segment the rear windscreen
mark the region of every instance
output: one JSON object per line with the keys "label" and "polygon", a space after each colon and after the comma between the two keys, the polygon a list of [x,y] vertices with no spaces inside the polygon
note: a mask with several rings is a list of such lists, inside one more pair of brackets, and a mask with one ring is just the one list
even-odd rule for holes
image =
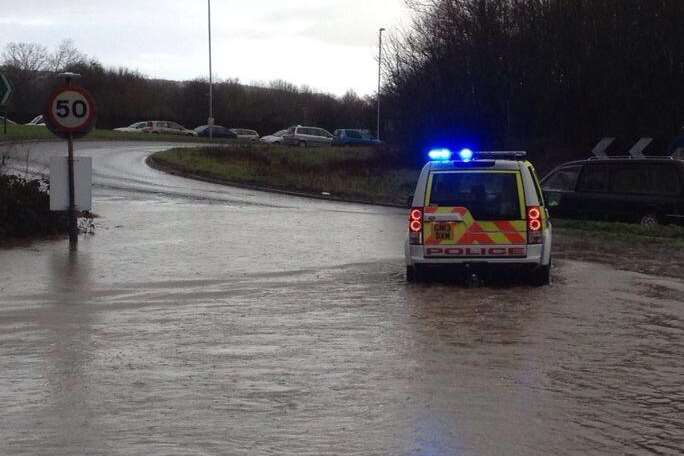
{"label": "rear windscreen", "polygon": [[429,204],[444,207],[464,207],[468,209],[476,220],[518,220],[522,218],[516,173],[468,172],[454,172],[452,173],[435,173],[432,177],[432,184]]}

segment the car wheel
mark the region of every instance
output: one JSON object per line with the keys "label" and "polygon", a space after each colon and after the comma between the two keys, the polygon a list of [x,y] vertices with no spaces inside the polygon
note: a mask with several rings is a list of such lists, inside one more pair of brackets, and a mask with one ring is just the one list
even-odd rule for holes
{"label": "car wheel", "polygon": [[532,270],[530,280],[532,286],[538,287],[550,285],[551,281],[551,262],[549,262],[549,265],[544,266],[540,266]]}
{"label": "car wheel", "polygon": [[425,281],[425,275],[422,267],[418,265],[412,266],[406,266],[406,281],[410,283],[419,283]]}
{"label": "car wheel", "polygon": [[659,225],[659,222],[658,217],[656,213],[648,213],[644,215],[643,215],[640,220],[640,225],[647,227],[651,227]]}

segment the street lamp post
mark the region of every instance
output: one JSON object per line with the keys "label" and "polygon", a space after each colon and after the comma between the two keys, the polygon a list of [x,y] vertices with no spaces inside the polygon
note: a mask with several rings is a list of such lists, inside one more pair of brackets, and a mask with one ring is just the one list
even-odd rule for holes
{"label": "street lamp post", "polygon": [[377,103],[377,129],[376,136],[378,140],[380,140],[381,110],[380,104],[381,80],[382,56],[382,35],[386,28],[379,28],[379,36],[378,73],[378,80]]}
{"label": "street lamp post", "polygon": [[213,112],[213,83],[212,60],[212,44],[211,21],[211,0],[208,0],[208,32],[209,54],[209,116],[208,121],[209,135],[210,141],[213,141],[213,127],[214,123]]}

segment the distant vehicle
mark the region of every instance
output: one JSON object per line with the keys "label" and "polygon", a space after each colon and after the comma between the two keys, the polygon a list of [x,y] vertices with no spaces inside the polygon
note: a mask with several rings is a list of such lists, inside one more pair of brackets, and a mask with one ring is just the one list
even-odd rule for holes
{"label": "distant vehicle", "polygon": [[281,130],[277,132],[270,135],[265,136],[261,138],[260,137],[260,142],[262,142],[268,144],[282,144],[283,142],[283,137],[287,132],[289,130]]}
{"label": "distant vehicle", "polygon": [[144,122],[139,122],[128,127],[117,129],[114,131],[134,131],[132,127],[136,126],[135,131],[141,131],[147,133],[171,135],[192,136],[197,136],[196,132],[187,129],[176,122],[168,121],[148,121]]}
{"label": "distant vehicle", "polygon": [[561,218],[572,218],[629,222],[635,222],[645,226],[670,223],[684,223],[684,161],[669,158],[602,158],[567,163],[555,169],[543,179],[542,186],[551,214]]}
{"label": "distant vehicle", "polygon": [[299,125],[288,128],[287,132],[283,137],[283,144],[302,147],[317,146],[323,146],[330,145],[333,140],[333,135],[324,129],[315,127],[308,127]]}
{"label": "distant vehicle", "polygon": [[197,133],[184,127],[176,122],[168,121],[153,121],[152,126],[150,132],[155,133],[171,135],[192,136],[197,136]]}
{"label": "distant vehicle", "polygon": [[113,130],[119,132],[136,133],[142,133],[147,132],[146,129],[148,128],[152,128],[152,122],[138,122],[133,124],[132,124],[127,127],[116,128]]}
{"label": "distant vehicle", "polygon": [[234,128],[229,131],[231,131],[238,136],[236,137],[241,140],[254,141],[259,141],[259,134],[253,130],[237,128]]}
{"label": "distant vehicle", "polygon": [[530,162],[524,160],[524,152],[474,152],[466,148],[458,153],[458,160],[447,148],[429,152],[430,159],[421,172],[411,204],[405,245],[406,277],[408,281],[421,281],[429,278],[430,272],[439,268],[450,267],[469,274],[483,269],[494,271],[505,269],[520,270],[527,273],[531,283],[536,286],[548,285],[550,281],[552,237],[552,228],[544,202],[536,172]]}
{"label": "distant vehicle", "polygon": [[39,115],[35,117],[31,121],[25,124],[25,125],[32,126],[46,126],[45,122],[44,117],[43,115]]}
{"label": "distant vehicle", "polygon": [[[237,139],[238,135],[229,129],[225,127],[218,125],[213,125],[211,132],[213,137],[216,138],[233,139]],[[210,137],[210,129],[208,125],[203,125],[193,129],[199,137]]]}
{"label": "distant vehicle", "polygon": [[370,146],[382,144],[383,143],[373,137],[369,130],[349,129],[339,129],[335,130],[332,145],[347,146]]}

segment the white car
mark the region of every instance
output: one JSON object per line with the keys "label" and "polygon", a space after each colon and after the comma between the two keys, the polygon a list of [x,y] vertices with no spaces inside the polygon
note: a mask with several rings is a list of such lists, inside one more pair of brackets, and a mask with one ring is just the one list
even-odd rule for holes
{"label": "white car", "polygon": [[253,130],[237,128],[229,129],[237,135],[237,139],[242,140],[250,141],[251,142],[259,140],[259,134]]}
{"label": "white car", "polygon": [[44,117],[43,115],[38,115],[33,119],[25,125],[30,126],[46,126],[45,122]]}
{"label": "white car", "polygon": [[132,133],[142,133],[147,132],[147,129],[152,129],[152,122],[137,122],[127,127],[123,127],[114,129],[114,131]]}
{"label": "white car", "polygon": [[[129,132],[134,131],[139,131],[147,133],[170,135],[191,136],[197,136],[196,132],[188,129],[175,122],[169,121],[148,121],[146,122],[139,122],[128,127],[117,129],[115,131],[125,131]],[[134,125],[136,130],[132,130]]]}
{"label": "white car", "polygon": [[287,132],[287,130],[281,130],[277,132],[260,138],[260,142],[268,144],[282,144],[283,142],[283,137]]}
{"label": "white car", "polygon": [[408,281],[421,281],[429,278],[430,272],[438,268],[451,267],[465,272],[468,279],[474,274],[497,268],[524,270],[528,274],[532,284],[539,286],[550,283],[552,230],[538,177],[531,163],[522,159],[524,152],[482,152],[475,154],[467,148],[460,152],[457,159],[446,149],[430,151],[431,161],[424,166],[419,178],[409,213],[408,233],[405,245],[406,277]]}

